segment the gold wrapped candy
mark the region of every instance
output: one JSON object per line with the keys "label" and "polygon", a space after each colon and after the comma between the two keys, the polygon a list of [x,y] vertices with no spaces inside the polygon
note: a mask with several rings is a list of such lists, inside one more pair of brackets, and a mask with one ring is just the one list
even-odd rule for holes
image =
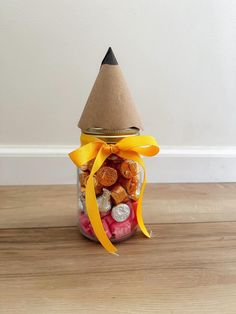
{"label": "gold wrapped candy", "polygon": [[79,180],[82,187],[85,187],[86,185],[87,179],[89,175],[89,173],[87,172],[83,172],[79,173]]}
{"label": "gold wrapped candy", "polygon": [[124,160],[121,164],[119,169],[121,174],[124,178],[129,179],[137,175],[139,170],[138,165],[135,161],[131,160]]}
{"label": "gold wrapped candy", "polygon": [[130,198],[135,199],[137,199],[139,195],[139,186],[140,184],[138,176],[136,176],[129,179],[120,178],[120,180],[119,180],[121,184],[124,188],[130,197]]}
{"label": "gold wrapped candy", "polygon": [[116,205],[123,202],[128,201],[128,196],[126,191],[120,184],[116,184],[111,190],[111,196],[113,200]]}
{"label": "gold wrapped candy", "polygon": [[85,164],[80,167],[82,171],[91,171],[94,161],[94,159],[93,159],[89,161]]}
{"label": "gold wrapped candy", "polygon": [[[102,191],[102,187],[99,183],[96,175],[94,175],[93,178],[94,187],[96,195],[101,193]],[[87,183],[89,177],[88,175],[85,179],[85,185],[86,187]]]}

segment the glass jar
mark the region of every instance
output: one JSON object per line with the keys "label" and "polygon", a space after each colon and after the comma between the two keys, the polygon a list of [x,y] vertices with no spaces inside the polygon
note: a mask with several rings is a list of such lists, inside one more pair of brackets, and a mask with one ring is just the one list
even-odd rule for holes
{"label": "glass jar", "polygon": [[[136,216],[137,204],[142,186],[144,173],[142,167],[135,161],[128,159],[124,159],[112,153],[104,162],[100,169],[95,173],[93,181],[100,215],[103,226],[106,233],[111,242],[119,242],[128,238],[134,234],[137,228],[137,220]],[[91,161],[77,169],[78,204],[78,223],[80,232],[86,237],[97,242],[93,229],[86,211],[85,198],[85,191],[86,185],[94,160]],[[109,144],[115,144],[120,140],[127,137],[139,135],[139,130],[135,128],[131,128],[123,130],[112,131],[99,128],[94,128],[86,131],[85,134],[93,135]]]}

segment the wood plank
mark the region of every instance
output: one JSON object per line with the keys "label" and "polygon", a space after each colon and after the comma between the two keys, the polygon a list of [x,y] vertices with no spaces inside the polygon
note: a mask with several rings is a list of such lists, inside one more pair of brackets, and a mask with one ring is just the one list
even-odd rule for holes
{"label": "wood plank", "polygon": [[76,207],[77,203],[76,194],[76,186],[72,185],[67,185],[57,186],[51,185],[53,186],[5,186],[0,187],[0,213],[1,217],[0,222],[0,228],[14,228],[58,226],[76,226]]}
{"label": "wood plank", "polygon": [[99,245],[82,238],[74,227],[63,228],[16,229],[0,230],[0,313],[31,313],[103,313],[107,311],[111,313],[170,313],[181,314],[194,313],[235,314],[236,304],[236,222],[226,223],[196,223],[151,225],[156,236],[151,239],[145,239],[139,233],[129,240],[119,245],[119,257],[105,253]]}
{"label": "wood plank", "polygon": [[[147,223],[158,222],[158,223],[185,222],[232,221],[236,221],[236,213],[235,209],[236,197],[236,184],[230,183],[224,184],[148,184],[145,193],[143,205],[144,218]],[[0,187],[0,228],[10,228],[68,226],[76,226],[76,187],[71,185],[60,185],[58,186],[4,186]]]}

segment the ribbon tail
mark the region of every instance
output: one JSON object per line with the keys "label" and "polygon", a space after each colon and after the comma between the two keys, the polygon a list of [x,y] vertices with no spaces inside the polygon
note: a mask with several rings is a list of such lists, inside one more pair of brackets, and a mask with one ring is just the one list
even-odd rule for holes
{"label": "ribbon tail", "polygon": [[146,237],[151,238],[151,235],[147,230],[146,226],[145,226],[142,214],[142,204],[143,194],[145,189],[146,183],[146,172],[144,163],[142,159],[138,156],[137,160],[136,160],[142,167],[144,171],[144,177],[142,187],[140,192],[139,201],[138,199],[137,214],[137,218],[138,224],[141,230]]}
{"label": "ribbon tail", "polygon": [[101,148],[98,153],[93,165],[93,167],[89,176],[86,187],[86,203],[87,213],[92,226],[94,232],[97,238],[104,248],[110,253],[116,253],[117,251],[116,247],[112,244],[107,235],[104,229],[101,219],[98,206],[97,203],[95,191],[94,187],[93,176],[95,173],[101,166],[105,160],[110,154],[104,153],[103,149]]}

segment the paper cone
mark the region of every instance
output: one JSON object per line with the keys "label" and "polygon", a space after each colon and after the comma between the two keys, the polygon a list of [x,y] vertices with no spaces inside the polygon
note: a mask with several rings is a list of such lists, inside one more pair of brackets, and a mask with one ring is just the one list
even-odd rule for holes
{"label": "paper cone", "polygon": [[94,85],[88,99],[80,119],[78,126],[84,131],[89,128],[94,128],[98,127],[103,129],[118,130],[134,127],[139,129],[143,129],[142,123],[122,73],[111,48],[110,47],[102,62],[100,70]]}

